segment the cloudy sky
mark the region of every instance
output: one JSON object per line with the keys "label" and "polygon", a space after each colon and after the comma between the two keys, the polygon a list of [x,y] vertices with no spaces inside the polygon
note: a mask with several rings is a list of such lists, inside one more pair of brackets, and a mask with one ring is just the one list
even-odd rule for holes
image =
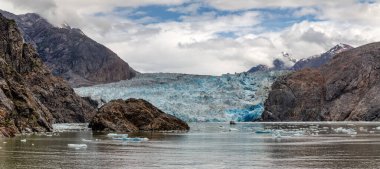
{"label": "cloudy sky", "polygon": [[257,64],[265,64],[270,65],[272,60],[281,56],[281,52],[287,52],[297,59],[308,57],[325,51],[339,43],[346,43],[355,47],[364,44],[380,40],[380,4],[378,0],[237,0],[0,0],[0,8],[18,14],[29,12],[38,13],[52,23],[58,26],[66,23],[73,27],[81,28],[85,34],[110,48],[137,70],[141,72],[174,72],[217,75],[227,73],[242,72]]}

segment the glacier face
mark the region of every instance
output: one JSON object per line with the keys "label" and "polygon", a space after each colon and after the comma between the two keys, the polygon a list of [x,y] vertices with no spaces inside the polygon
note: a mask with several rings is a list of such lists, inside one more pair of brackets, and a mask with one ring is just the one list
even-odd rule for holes
{"label": "glacier face", "polygon": [[107,102],[114,99],[118,99],[139,98],[147,100],[165,112],[189,122],[196,121],[214,122],[235,120],[236,121],[251,121],[260,117],[264,109],[263,103],[275,78],[284,73],[279,71],[272,71],[268,72],[245,73],[233,74],[228,74],[220,76],[191,75],[183,74],[159,73],[141,74],[130,80],[107,84],[78,88],[75,89],[76,93],[83,97],[86,96],[98,101],[103,100]]}

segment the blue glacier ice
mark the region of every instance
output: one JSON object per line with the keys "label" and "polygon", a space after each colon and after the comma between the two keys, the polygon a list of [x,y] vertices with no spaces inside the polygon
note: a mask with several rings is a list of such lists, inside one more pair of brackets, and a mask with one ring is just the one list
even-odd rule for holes
{"label": "blue glacier ice", "polygon": [[81,97],[88,96],[95,100],[107,102],[114,99],[140,98],[150,102],[165,112],[189,122],[197,121],[208,122],[217,122],[234,120],[235,121],[251,121],[260,117],[264,109],[263,104],[267,96],[271,85],[276,77],[285,73],[280,71],[272,71],[268,72],[244,73],[231,74],[227,74],[220,76],[194,75],[182,74],[162,73],[140,74],[134,79],[112,83],[74,89]]}

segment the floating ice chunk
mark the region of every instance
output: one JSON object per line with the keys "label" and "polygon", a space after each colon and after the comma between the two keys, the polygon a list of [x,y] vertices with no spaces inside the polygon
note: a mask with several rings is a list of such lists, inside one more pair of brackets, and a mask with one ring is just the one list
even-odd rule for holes
{"label": "floating ice chunk", "polygon": [[123,138],[126,137],[124,138],[128,137],[128,134],[120,134],[114,133],[110,133],[106,135],[108,136],[107,137],[113,138],[117,137],[118,138]]}
{"label": "floating ice chunk", "polygon": [[124,138],[121,140],[131,142],[140,142],[149,141],[149,139],[147,138]]}
{"label": "floating ice chunk", "polygon": [[87,147],[87,145],[85,144],[68,144],[68,148],[79,149],[86,149]]}
{"label": "floating ice chunk", "polygon": [[380,126],[375,128],[377,129],[375,130],[380,130]]}
{"label": "floating ice chunk", "polygon": [[82,139],[82,142],[92,142],[92,140]]}
{"label": "floating ice chunk", "polygon": [[351,135],[355,135],[358,133],[353,129],[348,129],[340,127],[333,130],[337,133],[342,133]]}
{"label": "floating ice chunk", "polygon": [[34,146],[33,142],[32,145],[33,146]]}
{"label": "floating ice chunk", "polygon": [[282,137],[280,131],[274,131],[272,135],[272,138],[276,139],[277,138],[281,138]]}
{"label": "floating ice chunk", "polygon": [[7,144],[7,142],[3,142],[3,144]]}
{"label": "floating ice chunk", "polygon": [[325,129],[326,130],[330,128],[328,127],[324,127],[321,129]]}
{"label": "floating ice chunk", "polygon": [[238,129],[234,128],[230,128],[229,131],[240,131]]}
{"label": "floating ice chunk", "polygon": [[374,131],[369,131],[369,133],[374,134],[376,132]]}
{"label": "floating ice chunk", "polygon": [[257,134],[269,134],[273,132],[270,130],[259,130],[254,132]]}
{"label": "floating ice chunk", "polygon": [[294,134],[294,136],[299,137],[305,135],[303,133],[299,132],[298,132]]}
{"label": "floating ice chunk", "polygon": [[19,140],[24,143],[28,141],[25,139],[21,139],[23,140]]}

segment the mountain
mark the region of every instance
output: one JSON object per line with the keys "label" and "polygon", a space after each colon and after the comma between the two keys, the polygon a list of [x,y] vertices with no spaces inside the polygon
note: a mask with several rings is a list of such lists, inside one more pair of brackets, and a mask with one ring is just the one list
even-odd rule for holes
{"label": "mountain", "polygon": [[[273,67],[269,67],[265,65],[260,64],[260,65],[253,67],[247,72],[252,73],[259,71],[288,70],[300,70],[306,68],[316,68],[326,63],[330,60],[337,54],[347,50],[353,49],[354,48],[349,45],[345,44],[338,44],[326,52],[319,55],[317,55],[304,59],[297,61],[295,59],[291,58],[289,54],[287,53],[283,53],[283,55],[282,59],[275,59],[273,62]],[[293,63],[293,65],[291,66],[286,66],[285,62]]]}
{"label": "mountain", "polygon": [[262,116],[263,121],[365,121],[380,121],[380,42],[369,44],[339,53],[324,65],[318,68],[303,69],[289,74],[279,79],[272,85],[272,89],[265,103],[265,110]]}
{"label": "mountain", "polygon": [[0,14],[0,136],[12,136],[18,133],[25,132],[39,132],[52,130],[52,123],[57,122],[65,122],[69,123],[78,122],[87,122],[94,115],[95,111],[88,103],[75,94],[73,89],[63,80],[52,75],[48,69],[40,59],[35,49],[32,45],[24,43],[22,36],[16,25],[15,21],[7,19]]}
{"label": "mountain", "polygon": [[135,76],[137,72],[131,68],[128,64],[121,59],[113,52],[104,46],[87,37],[80,29],[72,28],[66,25],[62,28],[56,27],[52,25],[40,16],[32,13],[21,15],[15,15],[4,11],[0,11],[5,17],[15,20],[17,24],[20,28],[26,42],[31,43],[36,47],[40,57],[51,70],[54,75],[61,77],[68,81],[72,87],[85,86],[113,82],[129,79]]}
{"label": "mountain", "polygon": [[300,70],[306,68],[317,68],[331,60],[335,55],[348,50],[353,49],[353,47],[349,45],[345,44],[338,44],[326,52],[320,55],[313,56],[309,58],[298,60],[300,61],[296,62],[292,68],[292,70]]}

